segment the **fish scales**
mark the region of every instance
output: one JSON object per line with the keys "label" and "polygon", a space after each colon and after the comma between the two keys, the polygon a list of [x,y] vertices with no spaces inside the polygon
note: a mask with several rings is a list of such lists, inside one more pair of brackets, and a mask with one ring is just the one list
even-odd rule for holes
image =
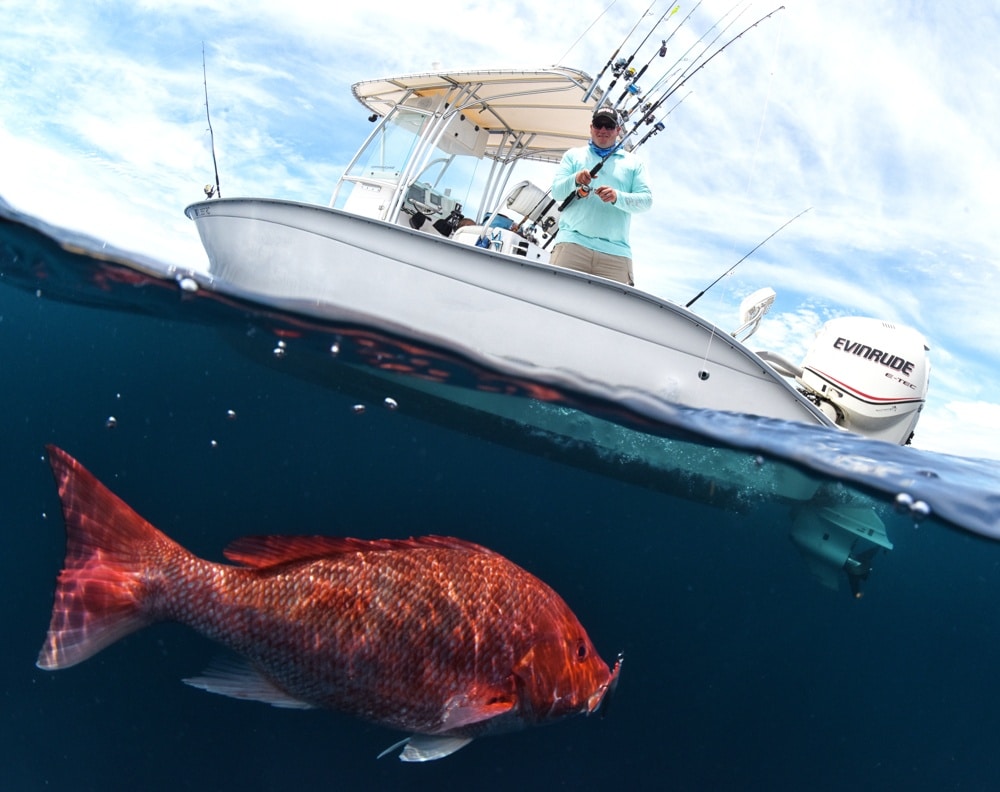
{"label": "fish scales", "polygon": [[459,548],[419,548],[380,550],[286,564],[276,569],[243,569],[211,564],[190,556],[160,581],[175,594],[161,597],[161,609],[152,619],[180,621],[252,660],[290,695],[316,706],[338,709],[403,729],[426,730],[442,725],[442,701],[480,684],[515,695],[508,676],[516,658],[528,651],[534,624],[545,620],[546,608],[556,595],[549,587],[498,555]]}

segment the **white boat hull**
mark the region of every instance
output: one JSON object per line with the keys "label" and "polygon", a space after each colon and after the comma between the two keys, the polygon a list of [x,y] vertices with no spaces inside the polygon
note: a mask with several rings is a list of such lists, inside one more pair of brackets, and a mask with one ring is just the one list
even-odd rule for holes
{"label": "white boat hull", "polygon": [[638,391],[675,404],[832,426],[832,422],[774,370],[735,339],[685,309],[635,289],[600,278],[482,250],[394,225],[323,207],[266,199],[226,199],[195,203],[185,211],[195,221],[208,256],[213,287],[267,303],[295,301],[296,309],[323,318],[335,318],[401,333],[470,353],[501,369],[514,365],[543,379],[547,372],[610,392]]}

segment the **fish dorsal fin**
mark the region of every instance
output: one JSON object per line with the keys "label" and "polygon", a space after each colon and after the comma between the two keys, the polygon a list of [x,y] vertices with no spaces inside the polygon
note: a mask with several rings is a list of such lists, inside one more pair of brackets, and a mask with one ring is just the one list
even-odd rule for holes
{"label": "fish dorsal fin", "polygon": [[472,741],[471,737],[425,735],[417,734],[394,744],[378,755],[378,759],[405,745],[399,756],[400,760],[410,762],[418,762],[429,761],[443,758],[457,751]]}
{"label": "fish dorsal fin", "polygon": [[458,538],[438,536],[428,536],[404,539],[380,539],[374,540],[318,536],[250,536],[235,540],[225,548],[224,555],[229,559],[249,567],[264,568],[286,563],[357,552],[396,551],[424,548],[435,548],[460,549],[478,553],[494,554],[492,550]]}
{"label": "fish dorsal fin", "polygon": [[280,689],[253,667],[243,661],[225,659],[213,662],[200,676],[182,679],[184,683],[206,691],[238,699],[259,701],[278,707],[300,709],[312,709],[313,705],[294,698]]}

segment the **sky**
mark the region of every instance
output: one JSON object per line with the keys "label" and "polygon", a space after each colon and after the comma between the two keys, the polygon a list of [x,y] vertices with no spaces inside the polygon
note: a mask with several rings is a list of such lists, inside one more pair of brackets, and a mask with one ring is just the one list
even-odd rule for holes
{"label": "sky", "polygon": [[[1000,276],[1000,60],[992,53],[1000,35],[1000,12],[994,0],[961,3],[788,0],[783,9],[736,41],[690,80],[664,130],[637,151],[650,169],[655,208],[632,222],[637,287],[683,305],[785,223],[807,210],[710,288],[693,308],[729,331],[738,328],[738,302],[764,285],[775,289],[778,299],[749,345],[800,361],[822,322],[842,314],[870,316],[914,327],[926,336],[932,362],[931,389],[913,443],[919,449],[1000,460],[1000,327],[994,307]],[[206,112],[203,49],[215,150],[223,196],[252,195],[326,204],[343,169],[372,127],[349,87],[359,80],[445,68],[533,68],[561,64],[596,74],[618,47],[629,55],[670,4],[645,0],[577,0],[573,3],[468,1],[443,12],[425,4],[387,0],[376,14],[365,4],[209,0],[61,2],[0,0],[0,196],[18,210],[173,265],[208,267],[196,230],[182,212],[215,180]],[[733,8],[733,0],[703,0],[675,39],[690,42]],[[684,2],[635,57],[640,65],[696,4]],[[780,6],[754,2],[731,33]],[[671,63],[684,51],[675,45],[664,62]]]}

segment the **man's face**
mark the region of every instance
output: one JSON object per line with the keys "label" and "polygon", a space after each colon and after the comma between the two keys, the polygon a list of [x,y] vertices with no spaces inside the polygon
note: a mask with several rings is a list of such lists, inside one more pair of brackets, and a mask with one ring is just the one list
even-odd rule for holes
{"label": "man's face", "polygon": [[591,129],[591,134],[594,144],[600,148],[607,148],[613,145],[617,138],[619,128],[611,121],[602,118],[592,122]]}

